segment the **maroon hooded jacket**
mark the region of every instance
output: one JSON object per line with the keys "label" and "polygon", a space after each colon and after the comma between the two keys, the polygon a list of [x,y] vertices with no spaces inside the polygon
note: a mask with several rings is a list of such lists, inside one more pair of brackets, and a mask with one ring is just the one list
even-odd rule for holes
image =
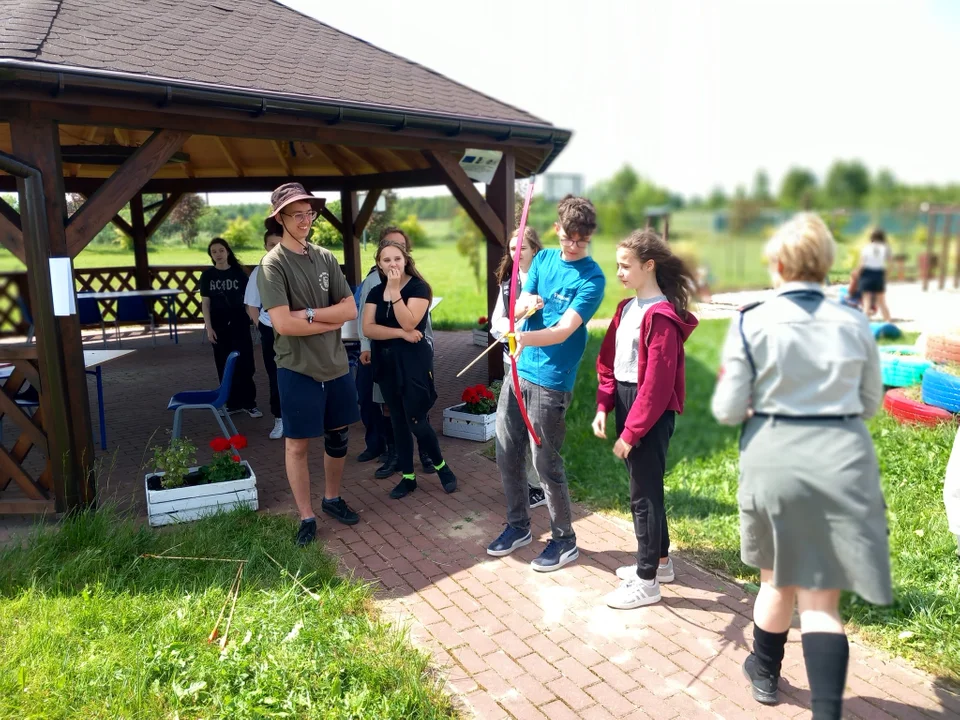
{"label": "maroon hooded jacket", "polygon": [[[685,400],[685,364],[684,343],[697,326],[698,320],[687,311],[682,318],[669,301],[660,301],[648,309],[641,323],[637,357],[638,373],[638,394],[628,414],[621,438],[631,446],[636,446],[668,409],[682,414]],[[616,384],[614,369],[617,330],[627,298],[620,303],[603,340],[597,362],[598,380],[597,404],[599,410],[609,413],[615,408]]]}

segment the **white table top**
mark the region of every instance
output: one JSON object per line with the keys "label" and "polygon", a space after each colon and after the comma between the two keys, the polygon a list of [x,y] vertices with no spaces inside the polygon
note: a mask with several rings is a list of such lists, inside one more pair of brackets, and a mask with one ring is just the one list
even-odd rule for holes
{"label": "white table top", "polygon": [[114,291],[94,292],[85,292],[77,293],[77,299],[85,298],[101,300],[122,298],[123,297],[159,297],[174,296],[183,293],[182,289],[178,288],[171,288],[167,289],[137,290]]}
{"label": "white table top", "polygon": [[119,350],[84,350],[84,359],[85,369],[91,369],[135,352],[133,349]]}

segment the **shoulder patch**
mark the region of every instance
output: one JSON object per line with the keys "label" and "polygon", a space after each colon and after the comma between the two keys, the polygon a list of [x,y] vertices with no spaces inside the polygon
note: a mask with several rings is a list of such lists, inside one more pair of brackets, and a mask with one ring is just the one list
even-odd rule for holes
{"label": "shoulder patch", "polygon": [[756,301],[754,302],[748,303],[738,308],[738,312],[745,313],[763,304],[764,301]]}

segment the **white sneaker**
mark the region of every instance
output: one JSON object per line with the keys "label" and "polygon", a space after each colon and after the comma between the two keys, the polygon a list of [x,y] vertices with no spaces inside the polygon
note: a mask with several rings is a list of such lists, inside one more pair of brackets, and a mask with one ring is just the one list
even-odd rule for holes
{"label": "white sneaker", "polygon": [[281,439],[283,436],[283,423],[281,418],[276,418],[273,428],[269,434],[269,438],[273,440],[277,439]]}
{"label": "white sneaker", "polygon": [[[667,563],[659,565],[657,571],[657,579],[659,583],[669,583],[675,581],[675,574],[672,559],[669,557]],[[622,566],[616,570],[617,577],[622,580],[626,580],[637,577],[637,564],[627,566]]]}
{"label": "white sneaker", "polygon": [[617,609],[631,609],[647,605],[655,604],[661,600],[661,596],[659,584],[656,580],[650,581],[645,581],[637,577],[623,581],[618,588],[606,596],[605,601],[609,607]]}

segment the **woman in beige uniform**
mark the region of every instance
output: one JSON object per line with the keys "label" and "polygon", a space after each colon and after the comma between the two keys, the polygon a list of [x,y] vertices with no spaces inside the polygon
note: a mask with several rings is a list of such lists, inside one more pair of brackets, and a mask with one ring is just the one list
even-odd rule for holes
{"label": "woman in beige uniform", "polygon": [[745,307],[732,321],[723,352],[721,372],[711,406],[719,423],[741,424],[739,499],[742,561],[761,570],[761,588],[754,607],[754,651],[743,664],[756,701],[775,704],[784,648],[796,601],[800,615],[803,650],[815,720],[840,718],[849,650],[839,610],[840,591],[851,590],[875,605],[892,603],[887,527],[875,448],[863,420],[877,412],[883,395],[878,351],[865,315],[825,299],[822,286],[835,257],[835,243],[823,221],[816,214],[802,213],[784,225],[769,242],[765,253],[777,293],[771,300]]}

